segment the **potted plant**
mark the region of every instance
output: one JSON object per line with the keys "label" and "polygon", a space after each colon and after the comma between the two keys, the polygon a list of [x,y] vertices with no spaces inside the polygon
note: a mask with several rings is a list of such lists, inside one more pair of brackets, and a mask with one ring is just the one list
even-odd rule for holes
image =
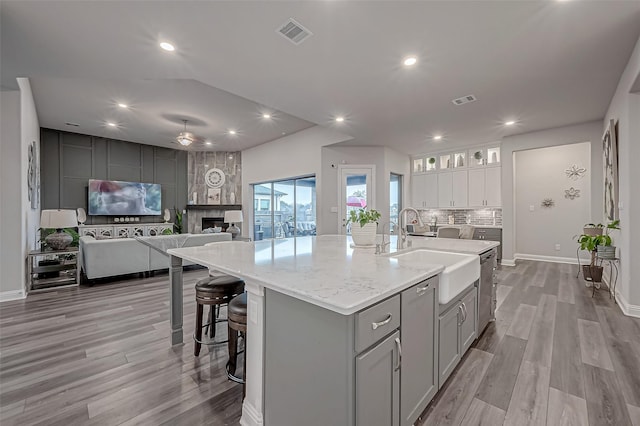
{"label": "potted plant", "polygon": [[176,218],[174,222],[174,230],[176,234],[180,234],[182,233],[183,219],[183,212],[178,209],[174,207]]}
{"label": "potted plant", "polygon": [[353,242],[355,246],[375,246],[375,241],[378,221],[382,215],[377,210],[373,209],[367,210],[363,208],[355,210],[351,210],[346,224],[351,224],[351,234]]}
{"label": "potted plant", "polygon": [[[611,245],[612,239],[608,234],[610,229],[619,229],[619,219],[610,223],[606,226],[607,231],[604,235],[603,232],[605,225],[601,224],[586,224],[583,231],[589,231],[584,233],[577,238],[580,245],[580,249],[589,251],[591,256],[589,265],[583,265],[583,275],[587,281],[591,281],[596,283],[600,283],[602,279],[603,267],[596,264],[597,255],[603,258],[610,258],[615,257],[615,246]],[[610,246],[613,248],[613,255],[610,254],[611,250]]]}
{"label": "potted plant", "polygon": [[597,253],[598,257],[605,259],[611,259],[615,258],[616,250],[616,246],[612,245],[612,240],[609,234],[610,230],[619,230],[619,220],[616,220],[606,225],[605,230],[604,238],[597,246]]}

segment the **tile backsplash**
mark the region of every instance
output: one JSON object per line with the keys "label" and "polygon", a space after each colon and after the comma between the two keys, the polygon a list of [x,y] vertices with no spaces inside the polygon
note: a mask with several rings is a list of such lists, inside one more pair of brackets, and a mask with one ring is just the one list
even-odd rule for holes
{"label": "tile backsplash", "polygon": [[[438,225],[444,225],[449,224],[449,216],[453,216],[455,225],[469,224],[479,226],[502,226],[502,209],[496,208],[495,209],[488,208],[484,209],[451,210],[443,209],[418,209],[422,221],[426,224],[433,225],[436,217]],[[410,220],[413,219],[409,213]]]}

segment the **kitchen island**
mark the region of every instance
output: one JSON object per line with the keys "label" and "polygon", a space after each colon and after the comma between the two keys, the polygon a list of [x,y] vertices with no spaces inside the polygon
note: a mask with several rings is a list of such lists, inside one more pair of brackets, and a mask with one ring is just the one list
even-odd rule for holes
{"label": "kitchen island", "polygon": [[[245,279],[248,297],[247,366],[247,386],[241,423],[245,425],[330,424],[371,424],[372,418],[379,424],[400,424],[401,403],[411,400],[401,424],[410,424],[438,389],[437,356],[438,287],[438,275],[445,270],[445,265],[428,263],[428,257],[377,255],[371,250],[350,248],[350,238],[343,236],[319,236],[255,242],[222,242],[210,246],[168,250],[171,257],[171,316],[172,344],[180,343],[182,338],[182,291],[181,263],[184,259]],[[403,384],[421,388],[422,396],[410,399],[408,389],[400,402],[400,364],[405,373],[423,359],[427,379],[413,382],[403,375]],[[490,242],[467,241],[466,252],[478,254],[488,249]],[[465,263],[478,262],[477,257],[451,254],[449,262]],[[431,333],[421,333],[426,327]]]}

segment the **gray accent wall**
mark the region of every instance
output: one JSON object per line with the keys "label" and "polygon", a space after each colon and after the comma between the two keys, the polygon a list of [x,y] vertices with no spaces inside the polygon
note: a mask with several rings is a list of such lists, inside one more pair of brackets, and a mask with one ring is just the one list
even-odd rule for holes
{"label": "gray accent wall", "polygon": [[[89,179],[104,179],[162,184],[162,208],[169,208],[171,212],[171,220],[175,218],[174,207],[183,210],[187,202],[187,152],[165,148],[112,139],[42,128],[41,133],[41,197],[43,209],[76,209],[80,207],[87,209],[87,192]],[[87,224],[111,223],[113,219],[107,216],[88,216]],[[140,218],[140,222],[163,222],[162,216],[145,216]]]}

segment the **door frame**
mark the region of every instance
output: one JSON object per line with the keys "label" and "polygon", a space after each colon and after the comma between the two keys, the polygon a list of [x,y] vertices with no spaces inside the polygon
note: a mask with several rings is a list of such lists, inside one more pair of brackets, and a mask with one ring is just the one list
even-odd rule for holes
{"label": "door frame", "polygon": [[343,184],[343,171],[353,169],[362,170],[362,174],[371,173],[371,194],[367,194],[368,203],[367,208],[376,208],[376,164],[340,164],[338,167],[338,177],[337,181],[338,191],[338,215],[337,226],[339,234],[346,235],[346,227],[342,227],[342,219],[346,217],[346,198],[345,189]]}

